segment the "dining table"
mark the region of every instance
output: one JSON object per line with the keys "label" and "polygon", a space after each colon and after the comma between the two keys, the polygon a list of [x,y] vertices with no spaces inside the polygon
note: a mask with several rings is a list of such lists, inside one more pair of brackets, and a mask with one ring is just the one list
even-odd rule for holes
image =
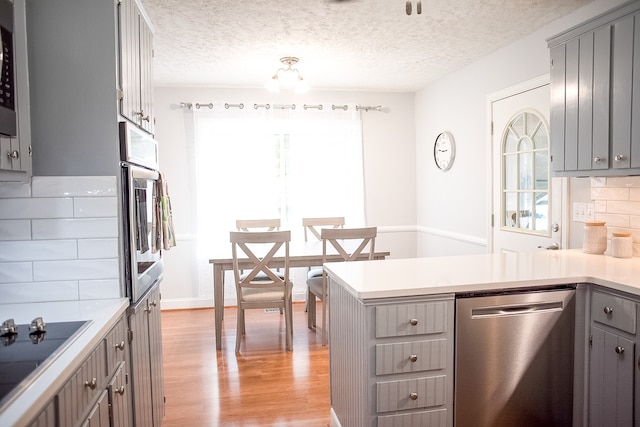
{"label": "dining table", "polygon": [[[213,267],[214,302],[215,322],[215,334],[216,350],[222,350],[222,324],[224,316],[224,282],[225,272],[233,270],[233,259],[231,255],[231,245],[229,245],[227,253],[223,250],[213,258],[208,260]],[[291,241],[289,251],[289,268],[304,267],[317,267],[323,265],[323,247],[321,241],[303,242],[297,242]],[[327,245],[326,262],[343,262],[343,258],[331,245]],[[268,267],[272,268],[280,268],[284,267],[285,256],[276,254]],[[254,264],[247,258],[239,258],[238,263],[239,268],[251,268]],[[373,259],[380,260],[390,256],[390,252],[375,250]],[[369,253],[362,253],[356,260],[367,260]]]}

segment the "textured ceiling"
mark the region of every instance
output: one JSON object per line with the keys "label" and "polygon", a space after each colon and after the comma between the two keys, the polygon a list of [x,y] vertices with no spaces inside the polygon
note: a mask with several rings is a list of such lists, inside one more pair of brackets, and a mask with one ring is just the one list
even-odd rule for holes
{"label": "textured ceiling", "polygon": [[592,1],[588,0],[421,0],[422,14],[416,14],[417,0],[412,1],[412,15],[406,15],[406,0],[141,0],[154,27],[154,80],[157,85],[236,87],[262,87],[281,65],[279,58],[286,56],[300,57],[297,67],[311,88],[328,89],[415,91],[438,77],[464,66],[536,30],[542,26]]}

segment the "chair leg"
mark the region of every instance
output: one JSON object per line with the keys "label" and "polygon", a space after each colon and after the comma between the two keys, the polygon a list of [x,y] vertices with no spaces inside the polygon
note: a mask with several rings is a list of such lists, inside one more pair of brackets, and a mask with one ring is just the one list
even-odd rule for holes
{"label": "chair leg", "polygon": [[284,310],[285,314],[286,334],[286,344],[288,352],[293,350],[292,340],[293,342],[293,328],[292,305],[292,301],[290,297],[289,300],[285,302],[285,306]]}
{"label": "chair leg", "polygon": [[238,306],[237,313],[237,323],[236,342],[235,353],[239,353],[240,346],[240,342],[241,338],[244,333],[244,310],[239,307]]}
{"label": "chair leg", "polygon": [[316,326],[316,303],[315,305],[316,300],[315,295],[307,288],[307,310],[308,328],[311,329]]}

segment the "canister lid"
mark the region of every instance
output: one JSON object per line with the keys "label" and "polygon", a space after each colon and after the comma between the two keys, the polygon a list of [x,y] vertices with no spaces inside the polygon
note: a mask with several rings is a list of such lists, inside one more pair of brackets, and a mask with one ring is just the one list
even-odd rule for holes
{"label": "canister lid", "polygon": [[631,233],[629,232],[614,232],[612,233],[613,237],[627,237],[631,236]]}
{"label": "canister lid", "polygon": [[603,226],[607,223],[603,221],[586,221],[585,224],[587,226]]}

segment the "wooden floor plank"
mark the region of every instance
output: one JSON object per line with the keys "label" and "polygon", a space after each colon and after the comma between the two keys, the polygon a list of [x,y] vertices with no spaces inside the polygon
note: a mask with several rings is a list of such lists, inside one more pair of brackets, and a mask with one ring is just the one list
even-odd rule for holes
{"label": "wooden floor plank", "polygon": [[210,426],[310,426],[327,427],[330,423],[329,372],[328,349],[321,345],[321,331],[308,330],[304,303],[295,303],[294,308],[294,351],[286,352],[284,316],[278,313],[266,313],[262,310],[248,310],[246,316],[246,336],[241,344],[239,356],[235,354],[236,317],[234,307],[225,308],[222,336],[222,351],[215,353],[214,309],[178,310],[162,311],[162,327],[166,406],[166,412],[163,422],[163,427]]}

